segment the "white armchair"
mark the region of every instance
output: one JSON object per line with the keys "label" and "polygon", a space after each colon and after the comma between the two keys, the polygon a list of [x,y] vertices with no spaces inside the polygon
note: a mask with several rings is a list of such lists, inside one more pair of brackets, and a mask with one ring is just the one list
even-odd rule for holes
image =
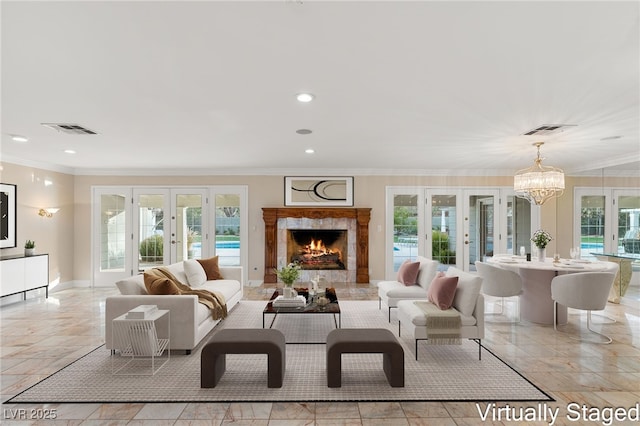
{"label": "white armchair", "polygon": [[[505,301],[506,297],[520,296],[523,292],[523,287],[522,280],[519,274],[513,271],[506,269],[480,261],[475,262],[478,273],[483,278],[481,292],[485,295],[501,298],[501,309],[499,313],[495,313],[500,315],[504,313]],[[519,299],[516,308],[517,306],[517,322],[520,322],[520,318]]]}
{"label": "white armchair", "polygon": [[[587,310],[587,329],[592,332],[602,337],[605,340],[596,343],[608,344],[612,342],[611,338],[603,334],[596,331],[591,328],[591,311],[605,309],[609,293],[614,281],[616,274],[609,272],[584,272],[556,276],[552,281],[551,286],[551,296],[554,301],[554,330],[557,330],[556,305],[559,303],[570,308]],[[571,337],[577,340],[585,340],[575,337]]]}

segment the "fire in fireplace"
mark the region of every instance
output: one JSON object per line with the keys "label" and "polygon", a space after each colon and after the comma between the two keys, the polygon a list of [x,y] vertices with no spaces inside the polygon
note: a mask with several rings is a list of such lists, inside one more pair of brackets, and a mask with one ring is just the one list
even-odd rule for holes
{"label": "fire in fireplace", "polygon": [[300,265],[302,269],[321,270],[342,270],[346,269],[345,263],[347,258],[347,230],[295,230],[289,229],[287,241],[287,257],[292,262],[296,262]]}

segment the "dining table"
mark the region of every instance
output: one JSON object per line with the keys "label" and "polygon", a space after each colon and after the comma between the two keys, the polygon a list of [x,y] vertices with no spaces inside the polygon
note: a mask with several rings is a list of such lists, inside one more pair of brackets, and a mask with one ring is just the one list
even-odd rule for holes
{"label": "dining table", "polygon": [[[522,279],[523,291],[520,297],[520,310],[522,319],[539,324],[554,325],[554,302],[551,296],[551,283],[554,277],[562,274],[584,272],[595,272],[610,271],[615,273],[617,269],[617,264],[613,262],[585,259],[560,259],[556,261],[552,258],[545,258],[544,262],[534,259],[527,261],[525,257],[509,255],[497,256],[487,258],[487,262],[518,273]],[[566,306],[557,303],[557,325],[567,324],[568,310]]]}

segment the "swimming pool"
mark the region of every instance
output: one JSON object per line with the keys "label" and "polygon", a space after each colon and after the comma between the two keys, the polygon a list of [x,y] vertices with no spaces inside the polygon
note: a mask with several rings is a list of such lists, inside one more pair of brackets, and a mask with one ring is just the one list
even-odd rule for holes
{"label": "swimming pool", "polygon": [[584,243],[584,242],[580,244],[581,249],[602,249],[603,247],[603,243]]}
{"label": "swimming pool", "polygon": [[[238,241],[216,241],[216,249],[234,249],[232,248],[239,249],[240,247],[240,242]],[[201,243],[199,242],[195,242],[192,246],[193,250],[199,252],[201,248]]]}
{"label": "swimming pool", "polygon": [[224,248],[240,248],[240,242],[238,241],[216,241],[216,247],[217,249]]}

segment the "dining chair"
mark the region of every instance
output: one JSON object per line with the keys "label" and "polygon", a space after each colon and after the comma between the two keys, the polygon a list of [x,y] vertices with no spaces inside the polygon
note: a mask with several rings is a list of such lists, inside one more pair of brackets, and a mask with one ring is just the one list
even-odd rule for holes
{"label": "dining chair", "polygon": [[476,261],[475,263],[478,274],[482,277],[483,281],[481,292],[486,295],[501,298],[500,311],[492,314],[499,315],[503,315],[505,311],[505,298],[510,297],[518,296],[516,307],[517,310],[516,323],[520,323],[520,314],[519,297],[523,291],[523,287],[522,280],[519,274],[513,271],[480,261]]}
{"label": "dining chair", "polygon": [[604,310],[606,306],[609,293],[615,278],[615,274],[610,272],[582,272],[555,276],[551,283],[551,296],[554,301],[554,330],[557,330],[557,324],[556,309],[558,303],[570,308],[583,310],[587,310],[587,329],[592,332],[602,337],[605,340],[595,341],[571,336],[573,339],[595,343],[608,344],[612,342],[611,338],[591,328],[591,312],[594,310]]}

